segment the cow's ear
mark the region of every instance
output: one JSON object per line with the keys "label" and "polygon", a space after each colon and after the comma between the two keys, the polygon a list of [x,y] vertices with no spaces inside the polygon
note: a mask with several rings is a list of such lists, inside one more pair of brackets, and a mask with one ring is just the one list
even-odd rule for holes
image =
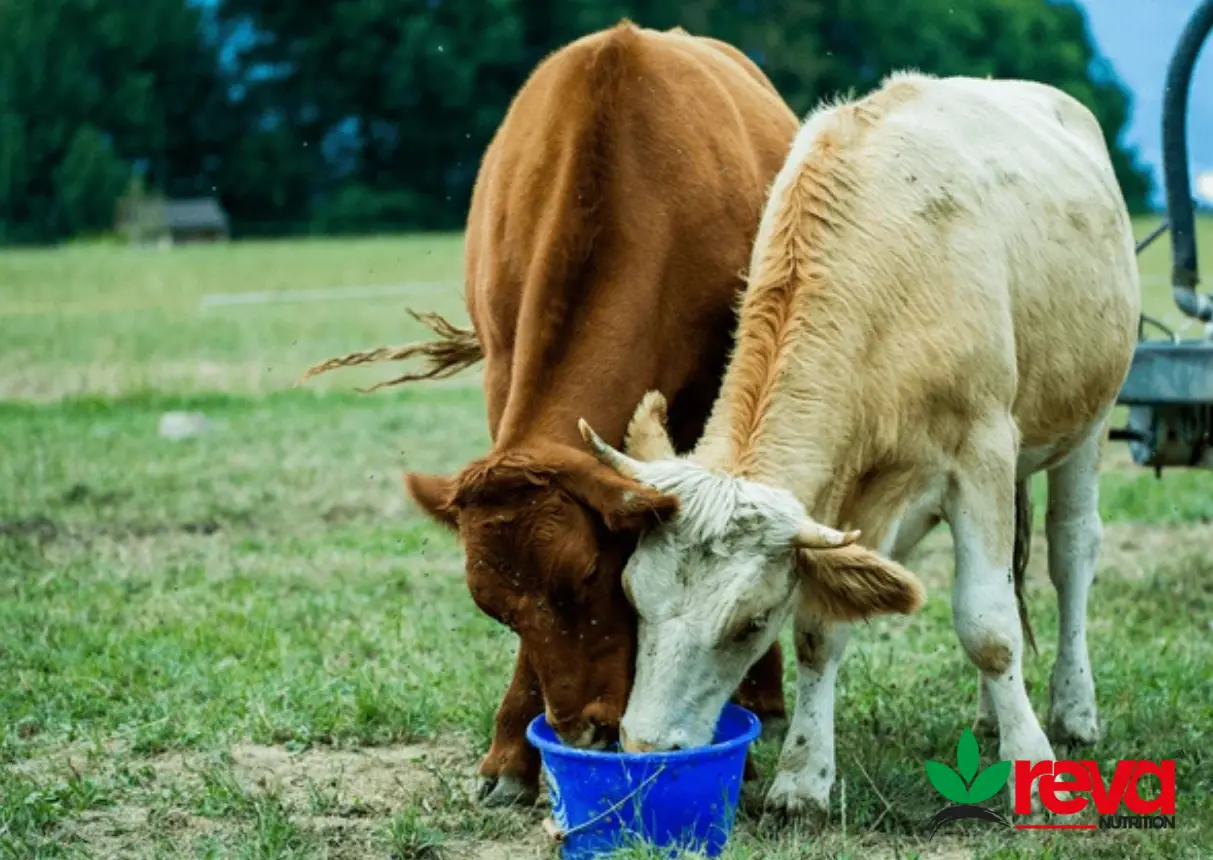
{"label": "cow's ear", "polygon": [[676,458],[676,454],[668,433],[667,404],[664,396],[658,391],[652,390],[647,393],[637,407],[626,431],[624,451],[636,460],[651,461]]}
{"label": "cow's ear", "polygon": [[409,472],[404,474],[404,481],[407,492],[426,514],[439,523],[451,529],[458,529],[458,512],[454,502],[456,484],[453,478],[441,476]]}
{"label": "cow's ear", "polygon": [[679,501],[676,496],[665,494],[597,464],[591,467],[574,469],[562,474],[561,479],[566,489],[586,505],[599,513],[611,532],[640,532],[656,527],[672,518],[678,511]]}
{"label": "cow's ear", "polygon": [[840,621],[855,621],[882,614],[911,614],[919,609],[925,601],[925,591],[920,579],[900,565],[861,545],[851,544],[827,549],[797,549],[797,560],[802,583],[801,594],[812,612],[822,618]]}

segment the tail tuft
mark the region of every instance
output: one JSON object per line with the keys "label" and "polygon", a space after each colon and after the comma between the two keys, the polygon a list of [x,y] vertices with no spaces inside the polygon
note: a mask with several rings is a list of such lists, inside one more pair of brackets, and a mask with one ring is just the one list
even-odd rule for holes
{"label": "tail tuft", "polygon": [[382,388],[425,379],[437,379],[449,377],[474,364],[483,358],[483,351],[474,329],[455,326],[438,314],[430,312],[416,312],[410,309],[409,314],[436,334],[438,339],[399,346],[378,348],[350,353],[344,356],[332,358],[310,367],[295,384],[301,384],[312,377],[332,370],[387,361],[400,361],[419,356],[425,359],[427,365],[421,370],[404,374],[358,390],[368,393]]}
{"label": "tail tuft", "polygon": [[1015,498],[1015,530],[1012,568],[1014,588],[1021,624],[1026,641],[1035,655],[1038,651],[1024,595],[1025,578],[1030,556],[1033,520],[1033,511],[1029,480],[1025,479],[1016,483]]}

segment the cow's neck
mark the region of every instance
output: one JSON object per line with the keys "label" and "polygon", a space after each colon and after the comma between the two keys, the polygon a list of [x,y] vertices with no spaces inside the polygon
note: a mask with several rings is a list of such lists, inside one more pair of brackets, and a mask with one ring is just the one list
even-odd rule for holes
{"label": "cow's neck", "polygon": [[741,371],[741,362],[752,359],[742,343],[734,356],[705,433],[691,458],[702,466],[793,491],[814,519],[835,526],[866,464],[864,413],[858,406],[863,343],[860,333],[828,323],[828,307],[818,306],[818,312],[797,322],[801,334],[789,341],[773,359],[778,366],[768,374],[765,385],[754,385],[754,374]]}
{"label": "cow's neck", "polygon": [[512,397],[504,412],[494,445],[496,451],[542,446],[554,443],[580,449],[585,447],[578,429],[578,418],[585,418],[596,429],[602,426],[601,434],[616,444],[621,444],[627,418],[620,419],[610,403],[604,403],[583,389],[579,394],[576,388],[556,378],[542,390],[526,391],[516,398]]}
{"label": "cow's neck", "polygon": [[853,510],[887,441],[876,417],[891,407],[879,401],[885,389],[871,360],[892,306],[881,292],[883,282],[857,263],[867,251],[853,243],[863,234],[850,229],[854,221],[850,202],[864,181],[844,145],[830,135],[810,138],[803,133],[773,184],[754,245],[734,350],[719,398],[694,458],[707,467],[790,490],[816,520],[834,527]]}
{"label": "cow's neck", "polygon": [[[658,386],[661,376],[661,349],[628,349],[629,344],[651,345],[659,341],[655,328],[660,318],[657,308],[647,308],[633,295],[629,306],[627,291],[595,287],[596,304],[570,316],[565,323],[575,331],[575,336],[553,340],[538,339],[516,344],[512,361],[510,391],[495,437],[495,450],[554,442],[584,449],[577,422],[582,417],[610,444],[620,446],[634,410],[647,391]],[[609,326],[593,322],[594,318],[610,320]]]}

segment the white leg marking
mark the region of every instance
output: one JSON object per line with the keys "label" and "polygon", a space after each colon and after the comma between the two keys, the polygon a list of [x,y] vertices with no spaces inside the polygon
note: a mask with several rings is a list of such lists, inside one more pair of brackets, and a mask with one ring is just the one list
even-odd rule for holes
{"label": "white leg marking", "polygon": [[835,685],[838,670],[850,635],[850,625],[836,623],[824,623],[802,611],[796,616],[797,690],[795,709],[783,746],[774,782],[766,797],[766,808],[770,813],[792,817],[804,815],[822,822],[828,817],[830,793],[836,774],[834,731]]}
{"label": "white leg marking", "polygon": [[[1052,749],[1031,706],[1023,680],[1022,668],[1023,638],[1011,575],[1016,437],[1014,427],[1006,426],[986,433],[966,452],[964,473],[958,475],[955,487],[948,501],[948,518],[953,532],[956,560],[956,582],[953,594],[953,621],[960,643],[983,675],[983,686],[998,720],[1001,759],[1038,761],[1054,759]],[[1039,798],[1033,789],[1033,807],[1039,807]],[[1013,774],[1009,798],[1014,798]]]}
{"label": "white leg marking", "polygon": [[1098,471],[1101,434],[1096,431],[1066,460],[1048,473],[1049,493],[1046,521],[1049,573],[1059,599],[1059,630],[1058,651],[1051,678],[1049,731],[1054,740],[1093,744],[1100,735],[1094,684],[1088,653],[1085,628],[1088,596],[1099,554],[1102,530],[1098,507]]}

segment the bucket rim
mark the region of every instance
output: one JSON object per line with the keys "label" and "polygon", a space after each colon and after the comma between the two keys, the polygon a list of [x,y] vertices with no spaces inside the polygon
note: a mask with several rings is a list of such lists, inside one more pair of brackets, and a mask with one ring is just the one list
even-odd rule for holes
{"label": "bucket rim", "polygon": [[745,730],[729,740],[698,747],[673,751],[649,752],[630,752],[584,749],[567,746],[557,741],[551,741],[539,736],[537,730],[541,725],[547,726],[546,713],[541,713],[528,724],[525,733],[528,742],[542,754],[585,761],[618,762],[625,764],[678,763],[688,763],[721,757],[742,748],[748,747],[761,733],[761,721],[752,711],[729,701],[721,711],[721,715],[732,712],[743,718],[746,724]]}

